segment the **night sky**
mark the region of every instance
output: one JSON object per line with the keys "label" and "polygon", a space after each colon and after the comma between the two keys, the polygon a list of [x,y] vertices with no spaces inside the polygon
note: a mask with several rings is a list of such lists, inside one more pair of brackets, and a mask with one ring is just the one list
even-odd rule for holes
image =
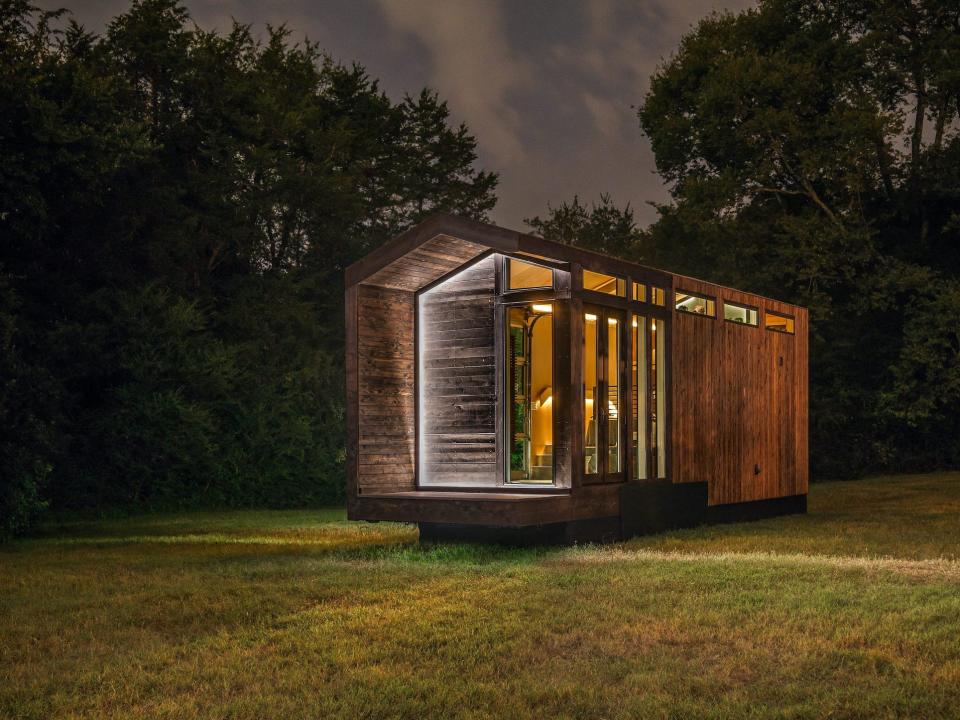
{"label": "night sky", "polygon": [[[738,10],[754,4],[749,0],[637,0],[632,2],[525,0],[515,2],[435,0],[357,0],[325,2],[302,0],[191,0],[186,3],[200,27],[227,29],[233,17],[263,33],[264,23],[287,23],[297,39],[306,35],[342,63],[360,62],[395,100],[429,85],[448,101],[455,121],[464,121],[479,141],[480,167],[500,172],[499,202],[492,214],[494,222],[523,230],[522,220],[577,194],[587,202],[608,191],[619,205],[631,203],[642,226],[656,217],[648,201],[664,202],[669,197],[655,170],[653,155],[639,128],[635,107],[646,93],[649,75],[698,19],[716,9]],[[128,5],[123,0],[41,0],[45,8],[68,6],[77,20],[96,32]]]}

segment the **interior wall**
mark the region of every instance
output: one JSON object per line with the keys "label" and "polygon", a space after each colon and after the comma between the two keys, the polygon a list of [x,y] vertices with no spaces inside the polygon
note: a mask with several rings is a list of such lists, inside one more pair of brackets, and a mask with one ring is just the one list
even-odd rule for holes
{"label": "interior wall", "polygon": [[420,295],[418,332],[419,354],[418,374],[420,413],[420,486],[490,486],[499,484],[501,474],[497,462],[497,419],[494,261],[492,255],[476,263]]}
{"label": "interior wall", "polygon": [[361,494],[415,489],[415,456],[414,315],[414,292],[360,284],[357,295],[357,389],[358,395],[357,486]]}

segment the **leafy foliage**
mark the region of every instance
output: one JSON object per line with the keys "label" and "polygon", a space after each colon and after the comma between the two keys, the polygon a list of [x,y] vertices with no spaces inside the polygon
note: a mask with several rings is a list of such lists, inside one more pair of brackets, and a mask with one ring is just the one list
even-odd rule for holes
{"label": "leafy foliage", "polygon": [[670,183],[673,203],[658,207],[659,219],[648,231],[636,231],[629,208],[618,210],[606,197],[589,209],[576,198],[526,222],[544,235],[801,304],[811,311],[811,466],[814,477],[847,477],[873,470],[912,470],[960,465],[960,294],[960,38],[960,5],[932,0],[827,3],[816,0],[762,0],[755,10],[709,16],[684,38],[677,52],[657,70],[638,117],[652,145],[660,174]]}
{"label": "leafy foliage", "polygon": [[373,247],[439,209],[483,219],[495,202],[496,175],[475,169],[476,142],[465,126],[451,126],[446,105],[430,90],[394,103],[362,67],[337,65],[312,43],[292,43],[285,27],[270,28],[261,42],[241,23],[223,35],[196,27],[177,0],[138,0],[98,38],[58,13],[41,12],[24,0],[4,0],[0,7],[0,253],[3,271],[0,415],[16,433],[3,452],[4,494],[25,507],[110,508],[228,505],[283,506],[339,500],[343,484],[342,274],[345,267]]}
{"label": "leafy foliage", "polygon": [[923,0],[826,3],[813,0],[763,0],[755,10],[713,16],[700,23],[654,77],[638,118],[655,151],[659,171],[670,181],[674,202],[662,208],[642,247],[655,263],[805,305],[811,310],[811,462],[816,477],[852,475],[872,469],[914,469],[960,464],[960,399],[956,391],[960,330],[955,279],[960,271],[960,203],[960,74],[960,5]]}

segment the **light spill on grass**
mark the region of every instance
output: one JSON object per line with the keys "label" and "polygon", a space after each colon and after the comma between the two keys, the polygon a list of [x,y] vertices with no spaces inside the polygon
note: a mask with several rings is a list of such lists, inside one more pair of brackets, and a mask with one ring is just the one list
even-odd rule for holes
{"label": "light spill on grass", "polygon": [[804,554],[790,554],[767,552],[722,552],[718,553],[700,552],[666,551],[643,549],[628,550],[621,546],[601,547],[590,546],[572,549],[557,556],[557,560],[580,562],[625,562],[643,560],[674,562],[725,564],[750,562],[784,566],[800,566],[823,567],[869,571],[884,570],[908,575],[938,577],[943,579],[960,580],[960,561],[947,558],[937,558],[925,560],[912,560],[890,557],[831,556]]}
{"label": "light spill on grass", "polygon": [[960,701],[960,512],[960,484],[956,473],[814,487],[808,516],[671,533],[608,547],[518,549],[451,544],[420,547],[410,526],[344,523],[342,512],[195,513],[69,525],[54,534],[0,548],[0,718],[284,718],[609,717],[807,718],[956,717]]}

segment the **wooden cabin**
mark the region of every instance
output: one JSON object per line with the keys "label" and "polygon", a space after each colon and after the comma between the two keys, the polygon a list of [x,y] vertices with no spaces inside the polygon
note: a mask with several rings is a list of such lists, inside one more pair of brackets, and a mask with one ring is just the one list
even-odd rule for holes
{"label": "wooden cabin", "polygon": [[805,511],[808,486],[808,314],[804,308],[459,217],[437,215],[372,252],[346,270],[347,498],[349,519],[418,523],[421,539],[485,539],[554,542],[613,540],[671,528]]}

